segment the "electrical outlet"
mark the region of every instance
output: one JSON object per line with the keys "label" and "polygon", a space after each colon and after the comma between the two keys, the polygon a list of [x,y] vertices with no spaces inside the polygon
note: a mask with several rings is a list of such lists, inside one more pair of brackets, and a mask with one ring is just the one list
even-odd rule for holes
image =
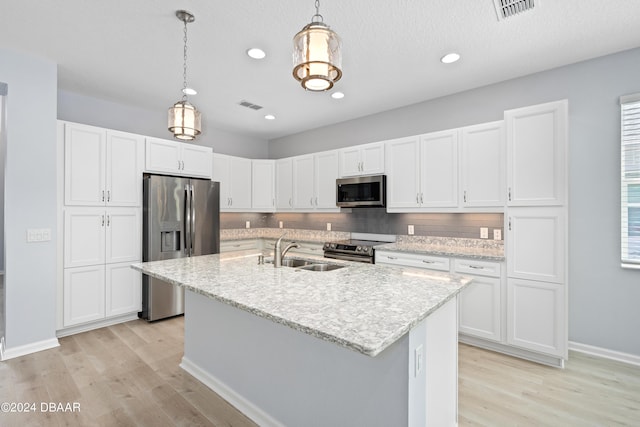
{"label": "electrical outlet", "polygon": [[480,238],[483,239],[488,239],[488,228],[486,227],[481,227],[480,230]]}
{"label": "electrical outlet", "polygon": [[408,235],[414,235],[415,230],[414,229],[414,225],[408,225]]}
{"label": "electrical outlet", "polygon": [[282,229],[283,227],[283,221],[279,221],[279,228]]}
{"label": "electrical outlet", "polygon": [[501,234],[502,236],[501,229],[494,229],[493,232],[493,239],[496,240],[501,240]]}
{"label": "electrical outlet", "polygon": [[246,224],[245,225],[248,230],[250,227],[250,221],[246,221]]}
{"label": "electrical outlet", "polygon": [[332,226],[331,223],[326,223],[326,229],[327,231],[331,231],[332,230]]}
{"label": "electrical outlet", "polygon": [[414,352],[415,362],[414,377],[416,377],[422,372],[423,366],[423,346],[421,345],[416,348]]}

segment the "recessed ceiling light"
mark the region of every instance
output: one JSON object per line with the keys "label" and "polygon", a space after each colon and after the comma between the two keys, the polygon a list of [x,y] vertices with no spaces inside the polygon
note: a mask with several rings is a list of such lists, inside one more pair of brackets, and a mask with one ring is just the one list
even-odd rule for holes
{"label": "recessed ceiling light", "polygon": [[332,98],[337,99],[341,99],[345,97],[344,93],[340,92],[333,92],[331,95]]}
{"label": "recessed ceiling light", "polygon": [[187,87],[182,90],[185,95],[196,95],[197,93],[197,91],[195,89]]}
{"label": "recessed ceiling light", "polygon": [[445,55],[441,58],[441,62],[447,64],[453,63],[459,60],[460,59],[460,55],[456,53],[453,52]]}
{"label": "recessed ceiling light", "polygon": [[276,117],[275,116],[271,114],[268,114],[263,117],[267,120],[275,120]]}
{"label": "recessed ceiling light", "polygon": [[261,49],[257,48],[251,48],[246,51],[248,56],[254,59],[262,59],[266,57],[266,53]]}

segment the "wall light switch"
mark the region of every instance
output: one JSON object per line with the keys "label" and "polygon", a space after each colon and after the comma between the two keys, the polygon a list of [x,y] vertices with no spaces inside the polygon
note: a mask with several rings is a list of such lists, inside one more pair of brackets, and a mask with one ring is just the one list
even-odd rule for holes
{"label": "wall light switch", "polygon": [[408,225],[408,235],[414,235],[414,225]]}
{"label": "wall light switch", "polygon": [[279,221],[279,228],[282,229],[283,227],[283,221]]}
{"label": "wall light switch", "polygon": [[246,221],[246,224],[245,225],[248,230],[250,227],[250,221]]}
{"label": "wall light switch", "polygon": [[43,229],[27,229],[26,241],[30,243],[35,242],[42,242],[51,240],[51,229],[47,228]]}
{"label": "wall light switch", "polygon": [[493,239],[496,240],[501,240],[501,229],[494,229],[493,232]]}
{"label": "wall light switch", "polygon": [[326,223],[326,229],[327,231],[331,231],[332,230],[332,226],[331,223]]}
{"label": "wall light switch", "polygon": [[488,239],[488,228],[486,227],[481,227],[480,230],[480,238],[483,239]]}

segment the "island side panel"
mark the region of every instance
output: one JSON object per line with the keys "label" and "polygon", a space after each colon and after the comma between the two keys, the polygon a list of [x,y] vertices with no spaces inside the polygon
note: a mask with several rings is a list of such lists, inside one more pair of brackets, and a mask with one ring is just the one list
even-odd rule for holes
{"label": "island side panel", "polygon": [[185,305],[185,348],[183,362],[181,366],[261,425],[350,426],[358,425],[377,426],[398,426],[409,425],[408,404],[409,339],[408,334],[375,357],[370,357],[300,332],[187,290]]}

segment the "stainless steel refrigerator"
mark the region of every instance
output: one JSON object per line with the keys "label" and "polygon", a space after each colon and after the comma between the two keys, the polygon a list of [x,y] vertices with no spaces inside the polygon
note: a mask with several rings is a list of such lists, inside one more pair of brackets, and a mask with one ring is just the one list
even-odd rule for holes
{"label": "stainless steel refrigerator", "polygon": [[[143,262],[219,253],[219,183],[204,179],[190,178],[145,174],[143,180]],[[144,275],[142,285],[142,310],[138,317],[151,321],[178,315],[184,313],[184,289],[161,280]]]}

